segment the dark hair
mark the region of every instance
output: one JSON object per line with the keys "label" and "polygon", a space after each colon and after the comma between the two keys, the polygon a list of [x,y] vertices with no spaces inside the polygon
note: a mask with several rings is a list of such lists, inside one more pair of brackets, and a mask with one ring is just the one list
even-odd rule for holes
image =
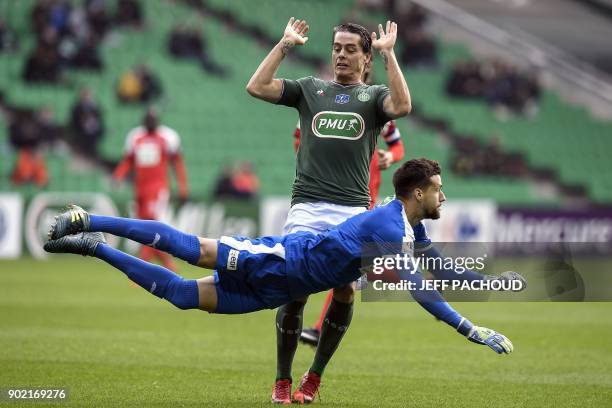
{"label": "dark hair", "polygon": [[344,23],[337,26],[333,28],[332,45],[334,41],[336,33],[341,32],[347,32],[357,34],[360,36],[360,44],[363,51],[366,54],[371,52],[371,47],[372,41],[369,33],[367,29],[359,24],[353,23]]}
{"label": "dark hair", "polygon": [[441,170],[438,162],[424,158],[417,159],[411,159],[402,164],[400,168],[393,174],[393,183],[396,197],[408,198],[411,192],[417,188],[424,189],[430,185],[432,176],[441,174]]}

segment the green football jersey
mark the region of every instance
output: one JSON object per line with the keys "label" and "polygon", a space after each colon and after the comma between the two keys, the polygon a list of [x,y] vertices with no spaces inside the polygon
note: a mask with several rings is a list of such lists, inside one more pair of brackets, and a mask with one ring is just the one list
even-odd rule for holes
{"label": "green football jersey", "polygon": [[282,95],[277,103],[295,108],[299,111],[300,129],[300,144],[297,154],[296,173],[292,191],[292,204],[320,201],[349,206],[363,206],[368,207],[370,200],[369,194],[370,162],[376,146],[377,138],[383,125],[391,119],[384,113],[383,102],[389,91],[385,85],[367,85],[363,84],[345,85],[312,77],[295,80],[284,79]]}

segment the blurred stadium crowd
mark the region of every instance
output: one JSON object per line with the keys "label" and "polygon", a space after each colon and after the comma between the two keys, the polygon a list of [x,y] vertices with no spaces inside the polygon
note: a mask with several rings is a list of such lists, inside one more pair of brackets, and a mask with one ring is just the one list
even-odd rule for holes
{"label": "blurred stadium crowd", "polygon": [[[3,166],[4,190],[29,182],[43,189],[55,176],[57,163],[49,171],[46,156],[77,157],[99,169],[96,178],[109,176],[122,154],[122,140],[130,129],[140,124],[142,114],[119,112],[126,106],[142,107],[190,98],[185,92],[190,87],[180,80],[168,81],[168,72],[182,63],[200,66],[203,83],[241,84],[254,63],[246,56],[235,56],[236,64],[230,67],[215,45],[221,37],[205,30],[212,23],[224,26],[231,41],[251,40],[257,46],[276,42],[279,30],[270,23],[271,2],[262,2],[261,9],[248,14],[243,1],[227,4],[214,0],[157,1],[119,0],[30,0],[19,3],[5,2],[0,17],[0,50],[4,60],[0,65],[18,66],[19,78],[13,78],[15,70],[6,69],[8,79],[0,87],[0,103],[6,135],[4,151],[10,164]],[[476,182],[478,195],[487,193],[500,202],[546,203],[572,196],[586,202],[611,203],[608,181],[589,181],[588,173],[603,167],[589,156],[611,146],[603,137],[605,125],[590,118],[578,108],[565,105],[551,92],[543,90],[536,69],[517,66],[500,56],[476,57],[462,47],[447,43],[432,33],[428,11],[409,2],[368,0],[346,1],[330,9],[326,21],[352,20],[371,28],[388,14],[401,26],[397,52],[414,96],[415,110],[408,123],[398,125],[409,142],[408,157],[435,151],[443,165],[452,169],[458,197],[467,196]],[[241,165],[245,157],[213,159],[214,174],[195,186],[194,195],[205,199],[233,189],[226,186],[230,167],[259,172],[263,195],[288,193],[292,167],[289,126],[286,145],[277,137],[271,157],[283,151],[286,157],[272,170],[261,169],[269,162],[265,152],[255,151],[249,165]],[[153,33],[163,47],[153,59],[115,61],[113,49],[126,48],[121,55],[130,54],[130,39]],[[328,61],[327,41],[321,36],[314,45],[294,57],[294,61],[310,73],[325,71]],[[190,124],[187,130],[178,113],[171,119],[187,147],[206,146],[207,140],[195,141],[199,132],[218,139],[218,130]],[[19,93],[28,89],[72,95],[68,109],[50,102],[31,103],[36,97],[20,98]],[[578,144],[573,140],[578,132],[591,134],[593,145],[574,152],[586,159],[570,164],[563,158]],[[184,16],[151,17],[158,5],[184,9]],[[529,187],[532,180],[550,182],[558,193],[543,195]],[[186,158],[188,174],[201,171],[189,153]],[[306,12],[318,12],[324,5],[317,0],[303,6]],[[543,140],[534,140],[535,135],[558,140],[559,147],[545,146]],[[27,14],[22,26],[11,16]],[[249,183],[249,198],[260,184]],[[81,81],[78,72],[84,72],[91,81]],[[281,183],[275,174],[288,172]],[[443,140],[439,147],[426,138]],[[236,106],[234,100],[216,102]],[[108,90],[113,92],[114,101],[109,101]],[[249,108],[240,106],[244,113],[249,115]],[[121,122],[112,119],[123,114]],[[490,189],[495,182],[502,187]],[[404,130],[416,124],[416,129]]]}

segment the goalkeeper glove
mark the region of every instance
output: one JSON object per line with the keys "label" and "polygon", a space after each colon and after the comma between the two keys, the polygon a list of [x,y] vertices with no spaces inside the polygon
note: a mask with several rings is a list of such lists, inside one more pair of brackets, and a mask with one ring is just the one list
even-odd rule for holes
{"label": "goalkeeper glove", "polygon": [[511,271],[507,271],[500,274],[500,276],[496,276],[492,275],[488,276],[488,280],[512,281],[516,280],[521,282],[520,288],[512,291],[517,292],[524,290],[527,286],[527,282],[525,278],[517,272]]}
{"label": "goalkeeper glove", "polygon": [[510,354],[513,350],[513,345],[510,340],[503,335],[493,330],[483,327],[475,326],[466,319],[462,319],[457,331],[466,336],[469,341],[479,344],[489,346],[494,351],[499,354],[505,353]]}

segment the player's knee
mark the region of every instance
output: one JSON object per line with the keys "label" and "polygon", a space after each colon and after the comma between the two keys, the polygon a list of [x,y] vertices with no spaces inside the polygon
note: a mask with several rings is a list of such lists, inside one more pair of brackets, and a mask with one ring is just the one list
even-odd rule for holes
{"label": "player's knee", "polygon": [[344,303],[349,303],[353,302],[355,294],[355,288],[354,284],[350,284],[345,286],[333,289],[333,298],[337,301]]}
{"label": "player's knee", "polygon": [[197,282],[196,280],[187,280],[177,276],[177,278],[168,283],[166,290],[163,296],[163,298],[167,300],[178,308],[184,310],[191,309],[195,309],[199,307],[199,296]]}
{"label": "player's knee", "polygon": [[294,301],[279,307],[277,315],[282,314],[286,316],[300,316],[300,319],[303,314],[303,311],[305,306],[305,302],[299,301]]}

